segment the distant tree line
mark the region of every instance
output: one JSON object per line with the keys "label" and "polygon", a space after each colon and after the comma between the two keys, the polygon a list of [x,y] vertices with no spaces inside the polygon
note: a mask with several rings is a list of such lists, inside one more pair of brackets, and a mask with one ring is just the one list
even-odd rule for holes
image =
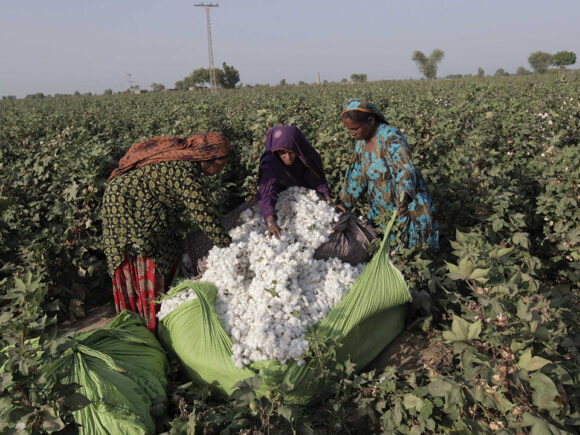
{"label": "distant tree line", "polygon": [[[544,73],[552,66],[558,67],[564,72],[568,66],[574,65],[577,60],[576,53],[569,51],[560,51],[554,54],[541,51],[536,51],[528,56],[528,61],[534,73]],[[427,79],[436,79],[439,65],[445,57],[443,50],[435,48],[429,56],[418,50],[414,51],[411,59],[416,63],[422,75]],[[200,68],[193,71],[190,75],[175,83],[175,90],[186,90],[198,87],[205,87],[210,85],[210,70],[206,68]],[[222,69],[215,69],[216,83],[220,88],[229,89],[235,88],[240,81],[239,71],[234,67],[222,62]],[[367,74],[359,73],[352,73],[349,80],[354,83],[367,83]],[[148,91],[142,89],[137,85],[132,85],[128,89],[117,93],[143,93]],[[73,94],[54,94],[53,97],[92,96],[91,91],[83,94],[76,90]],[[160,92],[166,89],[163,84],[154,82],[150,86],[152,92]],[[26,95],[25,99],[39,99],[49,97],[40,92]],[[527,75],[533,72],[520,65],[516,71],[516,75]],[[495,78],[511,75],[502,68],[498,68],[494,74]],[[473,76],[471,74],[449,74],[445,78],[456,79]],[[476,74],[477,77],[485,77],[484,69],[479,67]],[[13,95],[2,96],[1,100],[14,100],[18,98]],[[286,79],[281,79],[278,86],[288,86]],[[102,95],[113,95],[112,89],[106,89]],[[299,81],[297,85],[307,85],[305,81]],[[347,84],[348,79],[344,78],[339,82]],[[254,87],[249,84],[244,87]],[[268,85],[254,85],[258,86],[270,86]],[[329,82],[324,80],[325,85]]]}
{"label": "distant tree line", "polygon": [[528,62],[535,72],[540,73],[546,72],[550,66],[556,66],[563,70],[567,67],[576,63],[576,53],[569,51],[562,51],[552,54],[540,51],[536,51],[528,56]]}
{"label": "distant tree line", "polygon": [[[567,67],[576,63],[576,53],[569,51],[562,51],[552,54],[540,51],[530,54],[527,60],[535,73],[543,73],[547,71],[550,66],[554,66],[559,67],[563,72]],[[436,79],[438,66],[444,57],[444,52],[439,49],[435,49],[428,58],[422,51],[415,51],[412,56],[412,60],[416,62],[420,72],[428,79]],[[522,65],[516,69],[516,75],[527,75],[533,73]],[[494,74],[495,77],[509,76],[510,74],[502,68],[498,68]],[[463,74],[449,74],[445,78],[456,79],[466,77],[471,77],[471,74],[461,75]],[[483,68],[479,67],[477,73],[477,77],[484,77],[485,75]]]}

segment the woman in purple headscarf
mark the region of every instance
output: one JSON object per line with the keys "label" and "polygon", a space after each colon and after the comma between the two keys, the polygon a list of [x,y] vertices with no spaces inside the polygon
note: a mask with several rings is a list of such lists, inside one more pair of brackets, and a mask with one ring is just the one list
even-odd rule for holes
{"label": "woman in purple headscarf", "polygon": [[259,186],[257,201],[262,215],[268,227],[268,237],[274,236],[279,237],[281,231],[277,223],[277,217],[275,213],[275,208],[279,192],[291,186],[301,186],[316,190],[327,201],[331,202],[330,191],[324,173],[322,159],[300,130],[293,126],[280,126],[270,129],[267,134],[266,148],[260,160],[258,180]]}

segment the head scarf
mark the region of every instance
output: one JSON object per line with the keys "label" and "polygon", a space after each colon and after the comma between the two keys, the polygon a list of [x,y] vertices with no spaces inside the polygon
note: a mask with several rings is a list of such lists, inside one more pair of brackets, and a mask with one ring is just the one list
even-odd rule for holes
{"label": "head scarf", "polygon": [[120,160],[117,168],[113,170],[108,179],[108,183],[114,178],[129,171],[154,163],[166,161],[182,160],[191,161],[202,161],[225,157],[232,152],[231,146],[228,140],[222,134],[213,132],[207,133],[199,133],[189,137],[154,137],[138,143],[132,146]]}
{"label": "head scarf", "polygon": [[388,120],[384,117],[377,107],[369,102],[356,98],[354,99],[348,99],[346,106],[342,109],[341,117],[345,113],[350,111],[354,111],[354,110],[363,112],[372,113],[376,115],[380,120],[386,124],[389,124]]}
{"label": "head scarf", "polygon": [[271,129],[267,132],[266,146],[265,151],[260,160],[260,164],[270,164],[277,177],[286,184],[295,185],[301,185],[293,180],[296,178],[292,171],[292,166],[285,165],[275,151],[286,150],[296,153],[301,162],[319,178],[324,179],[323,163],[320,156],[303,134],[297,127],[291,126],[279,126]]}

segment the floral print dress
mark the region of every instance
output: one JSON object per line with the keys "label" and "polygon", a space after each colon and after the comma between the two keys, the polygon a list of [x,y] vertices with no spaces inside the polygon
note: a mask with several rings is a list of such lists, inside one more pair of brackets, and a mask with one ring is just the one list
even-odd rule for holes
{"label": "floral print dress", "polygon": [[184,212],[189,214],[196,225],[219,247],[227,246],[231,241],[218,219],[215,209],[206,199],[198,179],[201,171],[197,162],[178,160],[155,163],[136,169],[114,178],[108,185],[104,196],[102,208],[104,250],[107,258],[109,274],[113,276],[116,268],[122,264],[126,252],[134,256],[151,259],[160,273],[165,276],[169,275],[181,252],[181,242],[175,229],[181,216]]}
{"label": "floral print dress", "polygon": [[395,128],[387,124],[380,123],[375,136],[377,140],[377,147],[371,152],[365,152],[365,140],[357,141],[352,162],[346,173],[339,198],[346,208],[351,208],[363,193],[367,195],[370,208],[367,218],[371,219],[380,214],[396,212],[402,192],[407,193],[412,200],[408,203],[408,215],[398,219],[399,228],[403,230],[403,238],[408,248],[422,242],[427,242],[434,248],[438,249],[438,226],[433,217],[434,207],[428,188],[420,172],[413,164],[409,146],[404,136]]}

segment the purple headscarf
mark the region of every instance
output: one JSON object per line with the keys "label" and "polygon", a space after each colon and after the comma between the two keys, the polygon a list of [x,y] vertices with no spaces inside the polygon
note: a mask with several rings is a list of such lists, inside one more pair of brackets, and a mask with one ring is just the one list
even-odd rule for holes
{"label": "purple headscarf", "polygon": [[[278,192],[292,186],[300,186],[314,189],[327,199],[331,195],[325,177],[321,157],[299,129],[293,126],[279,126],[271,129],[267,132],[266,148],[260,160],[258,184],[259,182],[259,191],[257,197],[259,207],[264,220],[275,214],[275,208]],[[285,165],[275,151],[286,150],[297,154],[297,158],[291,166]]]}

